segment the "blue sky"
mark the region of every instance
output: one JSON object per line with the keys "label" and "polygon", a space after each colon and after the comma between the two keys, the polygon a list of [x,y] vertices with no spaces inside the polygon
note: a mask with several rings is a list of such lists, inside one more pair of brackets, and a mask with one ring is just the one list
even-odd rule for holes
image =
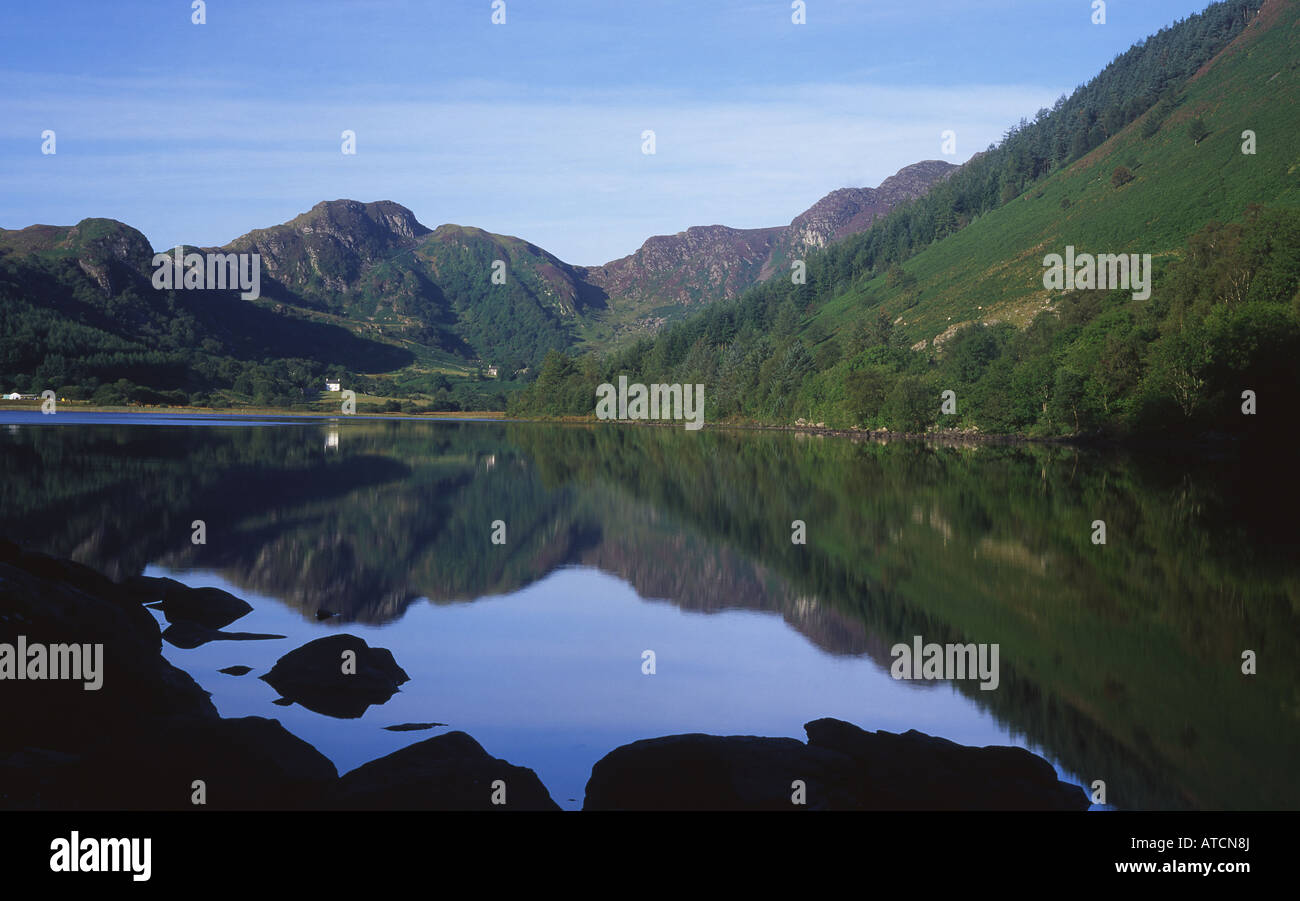
{"label": "blue sky", "polygon": [[[205,25],[191,24],[191,0],[80,2],[5,3],[0,19],[6,52],[0,63],[0,227],[74,223],[90,215],[118,219],[140,229],[158,250],[182,242],[210,246],[291,218],[325,199],[392,200],[407,206],[430,228],[449,221],[522,237],[575,264],[598,264],[632,252],[649,236],[717,222],[742,228],[783,224],[835,187],[875,185],[904,165],[926,158],[961,162],[998,139],[1008,126],[1084,83],[1135,42],[1207,6],[1206,0],[1109,0],[1105,25],[1091,24],[1093,0],[806,0],[806,25],[793,25],[790,0],[505,0],[506,24],[492,25],[492,0],[347,0],[340,2],[208,0]],[[942,156],[940,133],[957,132],[957,155]],[[55,130],[57,153],[41,154],[41,133]],[[340,152],[344,129],[356,132],[356,155]],[[655,131],[655,154],[642,154],[642,131]]]}

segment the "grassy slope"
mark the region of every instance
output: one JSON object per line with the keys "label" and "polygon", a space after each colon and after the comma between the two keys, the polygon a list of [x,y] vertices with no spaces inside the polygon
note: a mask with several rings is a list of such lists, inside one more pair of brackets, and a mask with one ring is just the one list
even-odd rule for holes
{"label": "grassy slope", "polygon": [[[903,267],[917,278],[917,303],[908,310],[901,291],[886,289],[883,276],[855,287],[825,306],[805,325],[835,330],[857,317],[864,306],[879,305],[893,317],[903,316],[902,328],[912,341],[932,338],[954,325],[970,321],[1007,321],[1023,327],[1053,299],[1042,285],[1043,257],[1073,244],[1077,252],[1152,253],[1157,271],[1208,220],[1238,220],[1249,203],[1300,205],[1300,112],[1296,102],[1300,83],[1300,4],[1289,2],[1266,7],[1260,14],[1276,21],[1253,23],[1227,50],[1203,69],[1179,96],[1182,101],[1155,135],[1144,140],[1141,130],[1150,112],[1083,158],[953,236],[932,245]],[[1199,115],[1211,131],[1198,145],[1188,136],[1188,124]],[[1120,188],[1112,188],[1111,175],[1118,166],[1128,166],[1136,179]],[[1257,134],[1257,155],[1243,155],[1241,133],[1249,128]]]}

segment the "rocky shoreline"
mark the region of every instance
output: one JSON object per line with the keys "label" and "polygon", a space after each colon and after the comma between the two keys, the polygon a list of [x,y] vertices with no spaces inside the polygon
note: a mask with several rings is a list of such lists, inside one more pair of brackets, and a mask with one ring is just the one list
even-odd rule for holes
{"label": "rocky shoreline", "polygon": [[[23,810],[560,810],[533,770],[493,757],[465,732],[453,731],[417,742],[341,775],[330,760],[271,718],[221,718],[203,688],[161,654],[164,633],[144,605],[156,605],[186,638],[263,637],[219,631],[249,611],[246,602],[215,589],[191,589],[173,580],[136,577],[117,583],[83,565],[26,550],[0,539],[0,799],[0,809]],[[1087,810],[1088,798],[1079,787],[1058,780],[1049,762],[1021,748],[972,748],[920,733],[869,732],[839,720],[819,719],[806,724],[807,741],[749,736],[676,735],[642,740],[615,749],[595,763],[582,810]],[[309,643],[281,658],[263,678],[289,699],[328,716],[353,717],[390,697],[408,678],[389,652],[342,633]],[[65,677],[54,679],[46,665],[16,659],[21,647],[60,649],[66,666],[70,647],[101,647],[99,688]]]}

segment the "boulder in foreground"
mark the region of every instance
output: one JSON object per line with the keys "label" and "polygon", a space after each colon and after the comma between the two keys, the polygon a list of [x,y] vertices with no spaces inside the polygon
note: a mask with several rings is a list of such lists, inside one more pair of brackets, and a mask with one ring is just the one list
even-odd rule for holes
{"label": "boulder in foreground", "polygon": [[[617,748],[596,763],[587,786],[583,810],[1086,810],[1090,802],[1080,787],[1060,781],[1049,762],[1021,748],[995,746],[980,748],[964,746],[912,730],[903,734],[867,731],[833,718],[806,723],[807,744],[788,738],[686,734],[639,741]],[[803,782],[805,804],[794,803],[796,781]]]}
{"label": "boulder in foreground", "polygon": [[[323,806],[332,809],[375,810],[560,810],[533,770],[492,757],[467,733],[455,731],[413,744],[362,766],[342,776],[325,798]],[[503,792],[505,804],[493,804],[494,795],[501,798]]]}

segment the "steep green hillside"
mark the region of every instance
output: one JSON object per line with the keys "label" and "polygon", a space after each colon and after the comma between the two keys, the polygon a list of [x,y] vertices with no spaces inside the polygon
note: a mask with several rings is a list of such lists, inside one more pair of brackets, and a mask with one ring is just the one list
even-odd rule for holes
{"label": "steep green hillside", "polygon": [[[1138,44],[1052,111],[1045,110],[913,204],[897,209],[867,231],[808,258],[808,284],[768,283],[603,361],[580,363],[557,355],[547,362],[536,386],[515,401],[517,414],[592,413],[595,385],[628,371],[646,381],[704,383],[708,417],[921,431],[934,426],[1004,433],[1186,436],[1207,433],[1281,433],[1289,427],[1284,402],[1300,385],[1292,362],[1300,351],[1300,160],[1299,155],[1300,5],[1288,0],[1229,0]],[[1044,257],[1079,252],[1152,255],[1154,289],[1048,291],[1044,286]],[[1245,389],[1271,400],[1249,417],[1241,411]],[[1254,154],[1242,153],[1247,131],[1255,133]],[[942,406],[943,391],[954,391],[953,404]]]}
{"label": "steep green hillside", "polygon": [[[439,227],[412,252],[434,279],[457,331],[478,356],[498,364],[507,375],[525,367],[535,367],[549,350],[567,348],[573,344],[581,315],[604,307],[605,294],[585,282],[575,269],[540,248],[518,238],[496,235],[474,228],[446,225]],[[492,281],[494,272],[499,273],[499,283]]]}
{"label": "steep green hillside", "polygon": [[[1300,8],[1293,1],[1269,5],[1230,48],[1204,67],[1181,89],[1089,153],[980,219],[978,228],[965,229],[925,249],[902,267],[914,282],[890,287],[882,274],[842,294],[819,311],[812,323],[831,328],[856,315],[863,305],[876,305],[893,316],[903,315],[902,331],[912,340],[933,339],[960,322],[1009,322],[1023,327],[1061,296],[1043,289],[1043,257],[1073,245],[1078,252],[1151,253],[1158,268],[1182,254],[1189,236],[1209,221],[1237,221],[1250,203],[1300,206]],[[1255,154],[1242,153],[1244,131],[1256,134]],[[1195,141],[1191,124],[1202,121],[1208,135]],[[1116,171],[1131,171],[1132,180],[1116,187]]]}

